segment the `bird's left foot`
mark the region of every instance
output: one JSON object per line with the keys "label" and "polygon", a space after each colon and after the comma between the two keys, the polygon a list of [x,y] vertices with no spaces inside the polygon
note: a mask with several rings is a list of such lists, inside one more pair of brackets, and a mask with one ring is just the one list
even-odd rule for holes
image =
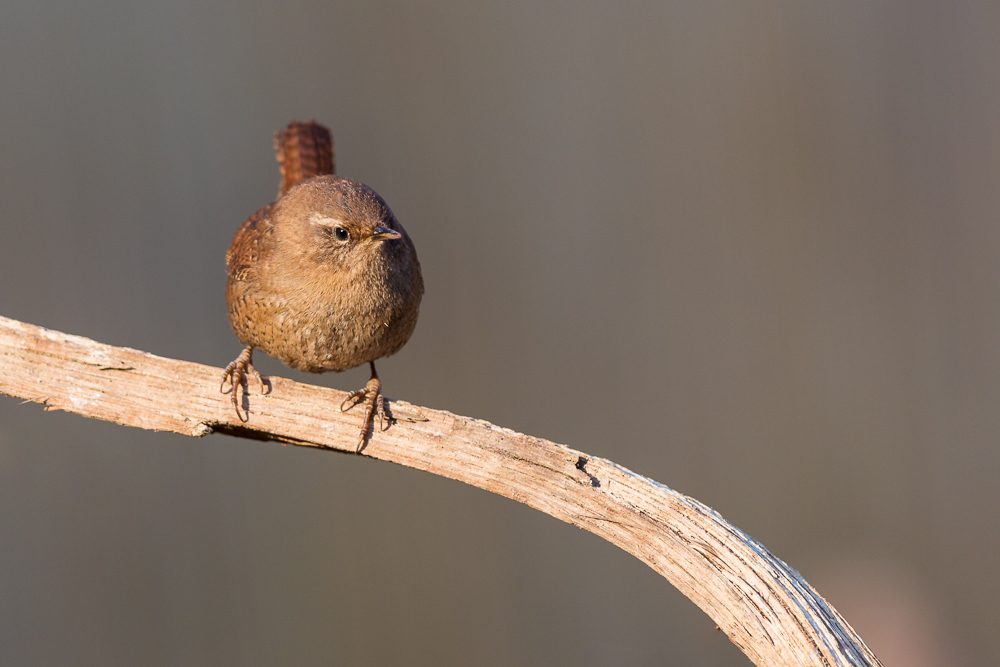
{"label": "bird's left foot", "polygon": [[[386,412],[385,400],[382,391],[382,385],[375,370],[374,363],[370,362],[373,375],[364,388],[349,393],[341,403],[340,409],[341,413],[363,401],[367,403],[365,415],[356,449],[357,454],[361,452],[364,446],[366,438],[369,432],[373,432],[375,416],[379,417],[380,430],[385,431],[393,420]],[[351,404],[346,408],[344,407],[349,403]]]}
{"label": "bird's left foot", "polygon": [[238,417],[243,422],[247,422],[249,418],[248,407],[244,409],[244,414],[241,414],[238,398],[238,389],[242,386],[244,399],[247,397],[248,385],[248,375],[252,375],[261,385],[262,393],[266,393],[269,382],[263,379],[261,375],[252,365],[252,359],[253,345],[248,345],[235,360],[228,365],[222,375],[220,391],[225,393],[224,387],[228,380],[231,385],[231,393],[232,403]]}

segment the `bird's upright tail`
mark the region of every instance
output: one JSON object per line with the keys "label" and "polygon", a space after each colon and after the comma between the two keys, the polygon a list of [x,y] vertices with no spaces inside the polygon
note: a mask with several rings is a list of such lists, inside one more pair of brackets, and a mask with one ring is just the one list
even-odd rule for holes
{"label": "bird's upright tail", "polygon": [[292,121],[286,129],[277,131],[275,135],[275,148],[281,172],[281,179],[279,197],[295,185],[313,176],[335,174],[335,155],[332,136],[328,128],[314,121],[303,122]]}

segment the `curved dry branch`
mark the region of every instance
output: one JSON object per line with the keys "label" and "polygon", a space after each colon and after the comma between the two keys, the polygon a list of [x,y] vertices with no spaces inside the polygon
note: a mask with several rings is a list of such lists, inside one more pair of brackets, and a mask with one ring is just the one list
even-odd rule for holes
{"label": "curved dry branch", "polygon": [[[795,571],[761,545],[702,503],[604,459],[473,419],[392,400],[390,408],[398,422],[387,431],[376,433],[362,454],[459,480],[521,502],[608,540],[648,564],[704,610],[757,665],[773,667],[881,664],[843,618]],[[251,394],[251,421],[245,425],[236,418],[228,396],[219,395],[221,369],[112,346],[0,317],[0,392],[58,409],[134,427],[203,436],[213,432],[353,452],[360,423],[360,410],[341,414],[336,409],[345,393],[271,376],[272,390],[269,395]]]}

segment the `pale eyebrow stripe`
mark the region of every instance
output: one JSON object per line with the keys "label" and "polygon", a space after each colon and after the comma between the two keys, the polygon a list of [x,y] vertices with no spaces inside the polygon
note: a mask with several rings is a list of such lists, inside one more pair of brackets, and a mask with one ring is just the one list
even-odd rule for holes
{"label": "pale eyebrow stripe", "polygon": [[318,213],[315,213],[308,218],[311,223],[327,226],[333,226],[339,224],[343,222],[338,219],[322,215]]}

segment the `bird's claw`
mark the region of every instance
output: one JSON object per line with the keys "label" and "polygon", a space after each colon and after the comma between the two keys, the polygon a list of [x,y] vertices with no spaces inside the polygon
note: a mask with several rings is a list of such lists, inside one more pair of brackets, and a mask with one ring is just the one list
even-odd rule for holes
{"label": "bird's claw", "polygon": [[[367,405],[357,446],[355,452],[360,453],[364,447],[366,436],[373,430],[376,413],[379,417],[380,431],[385,431],[394,420],[387,412],[381,383],[372,364],[372,376],[364,388],[349,393],[341,403],[340,411],[345,412],[361,402],[366,401]],[[344,406],[351,403],[346,409]]]}
{"label": "bird's claw", "polygon": [[238,388],[242,387],[245,398],[248,391],[248,375],[252,375],[261,385],[262,394],[266,393],[267,383],[253,366],[252,357],[253,346],[247,346],[237,358],[227,366],[223,372],[219,392],[226,393],[224,388],[227,381],[231,384],[231,390],[232,403],[238,417],[243,422],[247,422],[249,418],[248,406],[241,415],[238,397]]}

